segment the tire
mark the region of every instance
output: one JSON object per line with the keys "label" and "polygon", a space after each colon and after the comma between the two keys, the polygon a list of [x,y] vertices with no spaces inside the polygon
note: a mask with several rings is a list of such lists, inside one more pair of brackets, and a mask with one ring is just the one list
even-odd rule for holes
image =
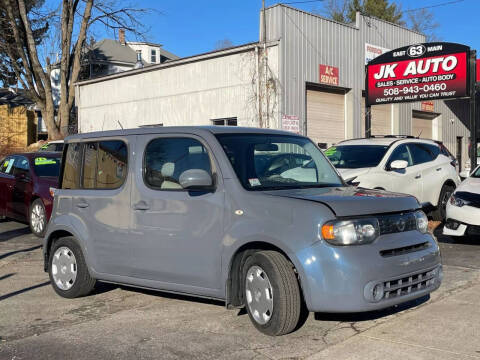
{"label": "tire", "polygon": [[65,298],[75,298],[88,295],[95,288],[96,280],[90,276],[83,254],[79,246],[73,237],[65,237],[57,240],[52,246],[49,257],[48,270],[51,283],[56,293]]}
{"label": "tire", "polygon": [[35,236],[39,237],[43,237],[46,231],[47,226],[48,222],[47,221],[47,217],[45,207],[42,200],[38,198],[38,199],[34,200],[31,205],[29,211],[29,224],[31,231]]}
{"label": "tire", "polygon": [[436,221],[441,221],[443,222],[446,218],[446,206],[449,199],[451,195],[454,191],[456,189],[452,186],[448,185],[443,185],[442,189],[441,190],[437,207],[431,214],[433,220]]}
{"label": "tire", "polygon": [[270,336],[278,336],[290,333],[295,330],[300,321],[302,310],[302,299],[298,281],[294,272],[292,264],[281,254],[275,251],[259,251],[247,258],[242,268],[243,291],[245,302],[245,306],[251,321],[258,330],[263,333]]}

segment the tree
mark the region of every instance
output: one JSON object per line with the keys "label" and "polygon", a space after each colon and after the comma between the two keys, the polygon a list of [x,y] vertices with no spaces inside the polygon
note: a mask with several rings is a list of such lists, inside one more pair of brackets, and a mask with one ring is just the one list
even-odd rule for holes
{"label": "tree", "polygon": [[[110,29],[116,29],[123,28],[136,34],[141,34],[142,26],[137,15],[141,13],[145,13],[148,9],[137,9],[129,7],[121,7],[121,1],[109,0],[62,0],[60,8],[49,12],[44,6],[43,0],[2,0],[0,7],[4,12],[0,23],[1,27],[0,39],[1,51],[9,60],[9,65],[14,73],[17,80],[40,109],[47,128],[49,139],[59,139],[68,134],[69,119],[74,104],[75,90],[74,85],[78,78],[81,68],[81,60],[88,31],[93,24],[98,23]],[[50,22],[57,24],[48,35],[52,39],[59,39],[56,43],[58,48],[46,49],[46,53],[50,52],[59,54],[58,62],[52,64],[48,55],[42,63],[40,51],[45,49],[45,42],[39,42],[47,33]],[[55,108],[50,75],[53,66],[58,67],[60,74],[60,102],[58,106],[58,116],[55,118]]]}
{"label": "tree", "polygon": [[425,35],[427,42],[438,41],[439,39],[435,32],[439,25],[434,19],[433,13],[424,8],[416,10],[407,12],[407,16],[408,24],[409,28],[415,31]]}
{"label": "tree", "polygon": [[[347,17],[350,4],[350,0],[329,0],[325,3],[324,8],[327,16],[333,20],[343,23],[348,23]],[[315,12],[321,14],[320,10]]]}
{"label": "tree", "polygon": [[396,24],[403,25],[406,23],[402,20],[403,14],[400,8],[397,4],[393,3],[389,3],[389,0],[352,0],[349,5],[349,10],[347,15],[348,21],[355,22],[356,12],[360,12],[365,15],[375,17]]}
{"label": "tree", "polygon": [[225,39],[218,40],[215,44],[215,50],[220,50],[232,47],[234,46],[233,42],[229,39],[227,38],[223,38]]}

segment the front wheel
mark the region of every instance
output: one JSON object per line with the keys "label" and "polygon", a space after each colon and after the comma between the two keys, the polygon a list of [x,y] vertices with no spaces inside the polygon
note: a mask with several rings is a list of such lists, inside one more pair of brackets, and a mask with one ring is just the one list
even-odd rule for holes
{"label": "front wheel", "polygon": [[299,323],[302,309],[302,300],[299,285],[292,264],[281,254],[275,251],[260,251],[251,255],[245,262],[243,268],[244,292],[245,305],[250,318],[255,327],[264,334],[272,336],[277,336],[287,334],[293,331]]}
{"label": "front wheel", "polygon": [[446,209],[447,203],[455,190],[456,189],[452,186],[448,185],[443,185],[440,194],[437,209],[432,212],[432,219],[435,221],[444,221],[446,218]]}
{"label": "front wheel", "polygon": [[31,205],[30,209],[29,218],[29,222],[30,228],[33,234],[38,237],[43,237],[45,233],[47,225],[47,216],[46,212],[45,207],[41,199],[36,199]]}

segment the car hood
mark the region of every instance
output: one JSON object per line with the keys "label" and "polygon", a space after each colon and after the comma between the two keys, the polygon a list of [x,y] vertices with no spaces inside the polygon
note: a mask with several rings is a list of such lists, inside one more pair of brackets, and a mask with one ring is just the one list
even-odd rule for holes
{"label": "car hood", "polygon": [[347,181],[351,179],[367,173],[369,172],[371,168],[357,168],[351,169],[345,168],[343,169],[341,168],[336,170],[338,170],[344,180]]}
{"label": "car hood", "polygon": [[370,190],[352,187],[330,187],[328,188],[321,188],[299,189],[268,191],[264,192],[269,195],[292,198],[311,201],[321,203],[327,206],[334,212],[336,216],[354,216],[376,214],[407,211],[421,208],[415,197],[408,195],[388,192],[380,190]]}
{"label": "car hood", "polygon": [[456,191],[459,191],[468,192],[480,194],[480,178],[477,178],[469,177],[460,184],[456,189]]}

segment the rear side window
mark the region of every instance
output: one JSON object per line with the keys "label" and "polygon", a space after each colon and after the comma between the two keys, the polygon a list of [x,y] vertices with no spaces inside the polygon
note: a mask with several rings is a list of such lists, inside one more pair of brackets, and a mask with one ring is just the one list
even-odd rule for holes
{"label": "rear side window", "polygon": [[429,162],[433,160],[434,158],[432,153],[426,144],[414,143],[412,144],[408,144],[411,154],[413,159],[414,165],[417,165]]}
{"label": "rear side window", "polygon": [[122,141],[103,141],[98,143],[97,175],[96,180],[96,188],[101,189],[112,189],[119,188],[124,182],[126,175],[126,169],[128,153],[126,144]]}
{"label": "rear side window", "polygon": [[72,143],[67,146],[63,176],[62,188],[67,189],[115,189],[121,187],[125,180],[127,173],[127,167],[128,155],[127,146],[122,140],[109,140],[107,141],[80,143]]}
{"label": "rear side window", "polygon": [[67,149],[64,162],[65,162],[63,170],[62,187],[64,189],[80,189],[80,175],[82,156],[82,151],[83,145],[80,143],[71,143],[67,145]]}
{"label": "rear side window", "polygon": [[206,148],[197,140],[190,138],[159,138],[151,141],[146,148],[144,158],[144,176],[145,182],[149,187],[160,190],[181,190],[182,188],[179,182],[179,177],[184,171],[192,169],[201,169],[207,171],[210,175],[212,174],[210,160]]}
{"label": "rear side window", "polygon": [[432,156],[433,160],[435,160],[439,155],[441,151],[439,147],[439,146],[432,144],[421,144],[423,145],[429,150]]}

